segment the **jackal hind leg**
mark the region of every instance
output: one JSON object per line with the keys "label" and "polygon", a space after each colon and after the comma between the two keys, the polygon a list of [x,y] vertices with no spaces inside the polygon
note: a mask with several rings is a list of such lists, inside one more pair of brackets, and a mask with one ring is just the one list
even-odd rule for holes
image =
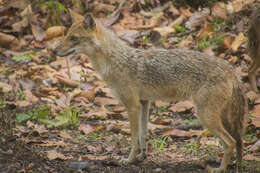
{"label": "jackal hind leg", "polygon": [[260,92],[259,91],[257,87],[256,79],[257,71],[260,66],[260,64],[254,61],[252,65],[250,67],[248,71],[248,75],[249,81],[253,90],[256,92]]}
{"label": "jackal hind leg", "polygon": [[210,173],[225,173],[227,167],[231,159],[233,152],[236,143],[232,136],[224,129],[221,119],[220,114],[219,114],[213,109],[206,110],[204,109],[198,109],[197,112],[197,114],[200,120],[204,126],[206,128],[213,134],[214,134],[217,138],[218,136],[223,143],[224,147],[224,156],[221,163],[220,167],[212,169]]}

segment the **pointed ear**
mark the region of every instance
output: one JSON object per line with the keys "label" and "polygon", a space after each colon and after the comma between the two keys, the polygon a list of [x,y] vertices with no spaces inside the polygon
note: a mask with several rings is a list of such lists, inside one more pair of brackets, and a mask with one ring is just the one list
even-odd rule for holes
{"label": "pointed ear", "polygon": [[93,18],[92,14],[88,13],[86,15],[85,13],[84,20],[84,27],[87,29],[92,29],[92,30],[96,28],[96,23],[94,17]]}
{"label": "pointed ear", "polygon": [[83,20],[85,18],[83,16],[75,12],[70,9],[69,10],[72,20],[72,22],[75,23]]}

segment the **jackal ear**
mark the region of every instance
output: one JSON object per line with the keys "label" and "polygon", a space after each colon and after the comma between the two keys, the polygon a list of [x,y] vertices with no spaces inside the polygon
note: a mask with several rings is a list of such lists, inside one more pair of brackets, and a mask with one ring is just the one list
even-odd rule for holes
{"label": "jackal ear", "polygon": [[92,14],[88,13],[86,15],[85,13],[84,20],[84,27],[87,29],[95,29],[96,27],[96,23],[94,17],[93,18]]}
{"label": "jackal ear", "polygon": [[85,18],[83,16],[75,12],[70,9],[69,8],[70,15],[73,23],[75,23],[83,20]]}

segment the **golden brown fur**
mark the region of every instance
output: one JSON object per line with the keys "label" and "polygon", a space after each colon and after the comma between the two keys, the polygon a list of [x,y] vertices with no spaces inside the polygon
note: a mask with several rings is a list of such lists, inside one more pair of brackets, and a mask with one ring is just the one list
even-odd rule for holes
{"label": "golden brown fur", "polygon": [[242,86],[231,65],[221,59],[214,57],[195,51],[183,49],[174,49],[170,50],[160,49],[153,49],[145,50],[132,48],[122,41],[112,32],[104,27],[89,14],[84,19],[75,22],[70,29],[65,39],[61,44],[54,52],[60,56],[65,56],[74,52],[79,52],[87,54],[94,68],[99,72],[103,79],[111,89],[113,94],[124,104],[127,110],[131,126],[132,146],[131,151],[128,158],[121,161],[121,163],[132,163],[145,157],[147,126],[149,105],[150,101],[157,100],[172,101],[190,99],[194,102],[196,113],[204,127],[208,129],[211,133],[220,138],[224,145],[225,154],[220,167],[211,171],[216,173],[225,172],[226,168],[230,161],[235,145],[237,150],[237,163],[240,164],[242,159],[242,151],[243,145],[242,140],[244,125],[244,120],[247,113],[247,103],[242,90]]}
{"label": "golden brown fur", "polygon": [[249,55],[252,59],[252,64],[249,69],[248,72],[249,80],[253,89],[255,92],[259,92],[256,82],[256,77],[258,70],[260,66],[260,10],[258,10],[252,15],[252,19],[250,22],[250,27],[248,31],[248,53]]}

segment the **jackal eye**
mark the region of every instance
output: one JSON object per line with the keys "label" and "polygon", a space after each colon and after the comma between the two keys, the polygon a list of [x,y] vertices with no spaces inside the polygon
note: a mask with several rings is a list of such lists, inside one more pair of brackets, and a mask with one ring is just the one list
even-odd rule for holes
{"label": "jackal eye", "polygon": [[79,39],[77,37],[73,36],[71,36],[70,39],[72,41],[77,41]]}

